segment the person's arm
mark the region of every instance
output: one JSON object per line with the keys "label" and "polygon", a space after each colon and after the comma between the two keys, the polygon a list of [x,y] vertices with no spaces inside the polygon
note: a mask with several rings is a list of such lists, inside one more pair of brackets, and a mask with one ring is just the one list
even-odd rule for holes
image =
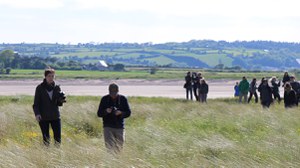
{"label": "person's arm", "polygon": [[38,122],[42,119],[41,116],[39,108],[40,110],[40,104],[41,98],[39,86],[37,86],[35,92],[34,100],[33,109],[35,116],[35,117]]}
{"label": "person's arm", "polygon": [[102,117],[108,115],[111,111],[110,112],[106,110],[105,97],[102,97],[102,98],[99,105],[98,112],[97,113],[98,117]]}
{"label": "person's arm", "polygon": [[130,107],[128,103],[128,101],[126,97],[122,97],[121,101],[122,105],[122,109],[120,109],[121,114],[120,114],[122,118],[126,118],[130,116],[131,115],[131,111]]}

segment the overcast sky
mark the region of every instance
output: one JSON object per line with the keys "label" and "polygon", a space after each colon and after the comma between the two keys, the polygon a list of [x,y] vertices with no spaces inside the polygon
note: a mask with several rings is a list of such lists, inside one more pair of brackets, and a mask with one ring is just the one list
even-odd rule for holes
{"label": "overcast sky", "polygon": [[63,43],[112,42],[136,42],[140,43],[147,42],[159,43],[170,42],[180,42],[192,40],[203,40],[203,39],[232,41],[239,40],[265,40],[295,42],[300,42],[300,13],[299,11],[300,1],[296,0],[181,0],[69,0],[0,0],[0,42],[11,43],[17,43],[24,42],[29,43],[54,42]]}

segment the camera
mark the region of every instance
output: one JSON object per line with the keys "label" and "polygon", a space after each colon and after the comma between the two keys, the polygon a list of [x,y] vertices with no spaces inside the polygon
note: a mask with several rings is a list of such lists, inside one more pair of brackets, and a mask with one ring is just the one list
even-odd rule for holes
{"label": "camera", "polygon": [[64,105],[62,104],[66,102],[66,97],[65,93],[66,92],[60,91],[58,95],[57,105],[60,106]]}
{"label": "camera", "polygon": [[118,109],[116,107],[112,106],[111,109],[112,110],[111,113],[114,114],[115,114],[115,113]]}

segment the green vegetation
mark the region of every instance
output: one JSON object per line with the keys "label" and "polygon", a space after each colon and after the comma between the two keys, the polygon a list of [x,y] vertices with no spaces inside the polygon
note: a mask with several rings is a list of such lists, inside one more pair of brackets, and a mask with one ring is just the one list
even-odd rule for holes
{"label": "green vegetation", "polygon": [[[150,74],[151,68],[127,68],[125,72],[107,71],[102,71],[72,70],[56,70],[56,75],[57,79],[117,79],[115,78],[122,79],[174,79],[183,80],[185,75],[187,71],[197,72],[201,72],[205,78],[209,80],[218,79],[241,79],[242,76],[246,76],[249,80],[255,77],[260,80],[263,77],[268,77],[277,76],[278,78],[282,78],[284,72],[226,72],[214,71],[199,69],[183,69],[161,68],[156,68],[156,74]],[[43,76],[44,70],[16,69],[11,69],[10,74],[0,74],[0,79],[33,79],[31,78],[41,79]],[[297,79],[300,79],[300,74],[295,72],[289,73],[297,76]]]}
{"label": "green vegetation", "polygon": [[102,122],[96,115],[100,97],[68,97],[68,102],[61,108],[62,120],[62,144],[61,148],[50,147],[46,148],[41,145],[41,139],[40,130],[33,116],[32,107],[33,98],[28,96],[19,96],[15,97],[0,97],[0,167],[123,167],[243,167],[300,167],[300,125],[299,120],[300,114],[298,108],[286,110],[282,104],[275,104],[269,109],[263,109],[257,104],[240,105],[233,99],[223,99],[209,100],[207,105],[178,99],[156,98],[128,97],[132,110],[132,116],[126,120],[126,142],[122,153],[118,156],[114,157],[107,153],[104,145],[102,133]]}
{"label": "green vegetation", "polygon": [[275,70],[296,69],[300,67],[300,43],[295,43],[264,41],[237,41],[233,42],[206,40],[191,40],[191,41],[179,43],[169,43],[159,44],[145,43],[141,44],[135,43],[106,43],[98,44],[90,43],[73,45],[55,44],[0,44],[0,52],[10,50],[17,52],[15,61],[8,60],[7,53],[0,57],[0,63],[5,64],[4,68],[18,65],[18,68],[35,69],[40,69],[46,65],[49,65],[58,69],[93,69],[98,60],[105,60],[108,64],[113,65],[118,63],[127,66],[156,66],[188,68],[213,68],[219,64],[223,64],[225,69],[237,67],[247,70]]}

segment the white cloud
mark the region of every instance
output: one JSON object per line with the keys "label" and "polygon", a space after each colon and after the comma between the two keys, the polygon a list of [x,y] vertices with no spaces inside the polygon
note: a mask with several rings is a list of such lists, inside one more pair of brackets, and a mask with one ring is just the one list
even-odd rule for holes
{"label": "white cloud", "polygon": [[14,8],[25,9],[23,8],[28,8],[35,9],[33,8],[40,9],[44,9],[59,8],[64,6],[64,4],[62,0],[0,0],[0,6],[6,6]]}

